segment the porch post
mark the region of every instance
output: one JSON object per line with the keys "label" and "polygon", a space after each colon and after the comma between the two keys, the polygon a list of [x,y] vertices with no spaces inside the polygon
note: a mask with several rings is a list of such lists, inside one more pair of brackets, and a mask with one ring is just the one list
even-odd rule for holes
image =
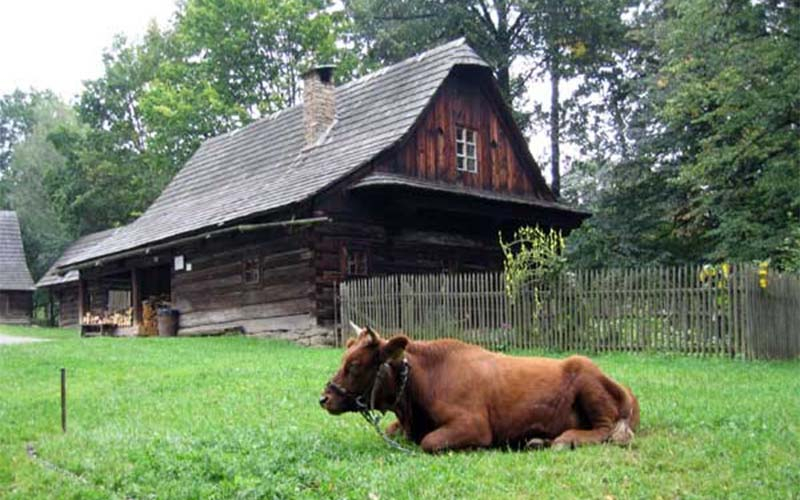
{"label": "porch post", "polygon": [[132,304],[131,304],[133,315],[133,322],[136,327],[142,323],[142,310],[141,287],[141,272],[135,268],[131,270],[131,279],[132,289],[131,296]]}
{"label": "porch post", "polygon": [[48,286],[48,326],[59,326],[55,324],[55,318],[54,297],[53,288]]}
{"label": "porch post", "polygon": [[78,321],[79,325],[82,325],[84,316],[88,309],[87,285],[86,280],[80,278],[78,282]]}

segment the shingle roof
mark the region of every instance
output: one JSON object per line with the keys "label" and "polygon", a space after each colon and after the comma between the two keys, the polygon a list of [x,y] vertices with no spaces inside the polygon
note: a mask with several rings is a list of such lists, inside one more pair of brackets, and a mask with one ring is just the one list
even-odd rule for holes
{"label": "shingle roof", "polygon": [[142,216],[109,239],[65,260],[63,266],[91,260],[162,241],[209,227],[214,227],[303,201],[366,163],[395,144],[408,132],[453,68],[459,65],[488,66],[463,40],[459,39],[335,88],[336,120],[321,143],[306,149],[304,141],[302,104],[257,121],[236,131],[205,141],[158,198]]}
{"label": "shingle roof", "polygon": [[75,270],[70,271],[62,276],[58,275],[57,268],[67,262],[74,257],[97,245],[120,230],[122,228],[114,228],[89,234],[81,237],[72,243],[53,264],[41,279],[36,284],[36,288],[47,287],[75,282],[79,279],[79,272]]}
{"label": "shingle roof", "polygon": [[33,282],[26,262],[18,219],[16,213],[12,211],[0,211],[0,290],[33,290]]}

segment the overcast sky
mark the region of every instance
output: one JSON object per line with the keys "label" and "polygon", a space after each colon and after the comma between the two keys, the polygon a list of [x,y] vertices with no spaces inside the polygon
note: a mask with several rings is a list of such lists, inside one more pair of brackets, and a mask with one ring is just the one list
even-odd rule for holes
{"label": "overcast sky", "polygon": [[166,25],[175,9],[174,0],[0,0],[0,94],[6,94],[17,88],[52,89],[68,101],[80,91],[83,80],[95,78],[102,74],[102,51],[111,44],[114,34],[123,33],[135,38],[141,37],[150,21],[154,19],[161,25]]}
{"label": "overcast sky", "polygon": [[[96,78],[102,75],[102,52],[111,45],[114,34],[123,33],[132,39],[140,39],[152,19],[162,26],[167,26],[175,9],[175,0],[0,0],[0,96],[19,88],[52,89],[70,103],[80,91],[84,80]],[[532,138],[530,144],[533,155],[542,162],[549,156],[547,134],[546,130],[539,130]],[[549,99],[549,86],[541,83],[530,85],[529,94],[533,99],[546,104]],[[574,153],[574,148],[564,144],[564,154]]]}

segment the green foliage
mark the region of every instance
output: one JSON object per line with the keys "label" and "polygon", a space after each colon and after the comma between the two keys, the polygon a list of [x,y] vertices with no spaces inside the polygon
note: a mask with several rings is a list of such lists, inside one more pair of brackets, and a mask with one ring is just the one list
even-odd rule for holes
{"label": "green foliage", "polygon": [[537,293],[537,303],[539,289],[558,276],[565,267],[566,259],[563,255],[564,241],[560,231],[552,229],[544,230],[538,227],[525,226],[520,228],[515,232],[511,241],[504,242],[501,233],[499,239],[501,249],[504,255],[504,269],[507,295],[512,298],[516,297],[524,289],[532,288]]}
{"label": "green foliage", "polygon": [[15,210],[20,220],[24,246],[28,259],[28,265],[35,279],[40,277],[74,237],[74,233],[61,220],[58,206],[54,203],[42,179],[64,166],[65,160],[49,140],[49,135],[60,127],[76,125],[75,113],[51,93],[39,93],[23,100],[16,111],[26,116],[27,130],[15,145],[10,161],[0,176],[0,193],[5,192],[6,206]]}
{"label": "green foliage", "polygon": [[[564,453],[497,450],[432,455],[395,453],[355,414],[332,417],[320,409],[316,401],[327,378],[337,369],[341,353],[339,349],[306,349],[280,342],[242,337],[182,339],[80,339],[74,331],[0,327],[1,334],[50,337],[50,342],[0,348],[0,497],[12,499],[65,498],[370,498],[528,498],[532,493],[545,498],[605,497],[626,498],[759,498],[767,491],[778,498],[791,497],[800,479],[798,470],[800,406],[789,404],[800,391],[797,362],[744,362],[725,359],[613,354],[595,357],[602,370],[633,389],[642,407],[642,424],[631,449],[598,445]],[[60,367],[67,367],[69,433],[60,433],[58,380]],[[40,457],[84,478],[85,483],[45,468],[27,457],[26,446],[32,443]]]}
{"label": "green foliage", "polygon": [[[709,0],[674,0],[644,4],[627,35],[634,50],[626,53],[623,106],[632,110],[612,134],[625,149],[609,148],[605,140],[594,145],[596,161],[609,166],[602,171],[601,188],[590,198],[595,216],[570,238],[570,259],[595,265],[622,264],[772,260],[779,267],[784,267],[800,223],[800,62],[796,58],[800,10],[794,3],[768,2],[713,2]],[[592,173],[578,171],[574,176],[584,178]],[[622,157],[607,156],[609,149]]]}
{"label": "green foliage", "polygon": [[36,107],[43,101],[51,101],[56,98],[50,91],[41,92],[34,90],[27,92],[18,89],[11,93],[0,97],[0,175],[1,177],[12,161],[14,146],[22,141],[30,133],[37,122],[37,117],[33,114]]}
{"label": "green foliage", "polygon": [[[217,93],[223,102],[236,104],[254,116],[264,115],[298,103],[301,73],[313,64],[336,62],[343,53],[336,47],[344,25],[341,13],[331,13],[332,2],[328,0],[293,0],[287,1],[265,0],[235,0],[231,1],[209,0],[190,0],[184,4],[178,14],[176,36],[184,64],[200,67],[204,78]],[[349,59],[343,68],[346,75],[348,68]]]}
{"label": "green foliage", "polygon": [[709,255],[711,259],[755,260],[772,257],[793,228],[800,225],[800,61],[797,57],[800,8],[782,4],[733,2],[727,5],[718,2],[693,0],[670,2],[675,14],[661,25],[665,35],[659,39],[659,48],[664,57],[659,77],[663,81],[665,100],[658,116],[678,140],[671,152],[679,158],[680,168],[675,182],[687,192],[686,203],[678,207],[682,229],[691,236],[702,234],[712,241]]}

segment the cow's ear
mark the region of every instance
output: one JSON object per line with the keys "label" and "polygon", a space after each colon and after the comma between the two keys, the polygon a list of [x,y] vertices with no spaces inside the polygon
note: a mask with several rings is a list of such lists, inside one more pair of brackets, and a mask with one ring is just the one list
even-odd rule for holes
{"label": "cow's ear", "polygon": [[352,337],[348,339],[346,343],[346,348],[348,348],[352,347],[355,343],[357,339],[358,338]]}
{"label": "cow's ear", "polygon": [[390,360],[398,360],[403,358],[405,349],[409,342],[409,338],[404,335],[398,335],[389,339],[383,346],[381,352],[383,359]]}

